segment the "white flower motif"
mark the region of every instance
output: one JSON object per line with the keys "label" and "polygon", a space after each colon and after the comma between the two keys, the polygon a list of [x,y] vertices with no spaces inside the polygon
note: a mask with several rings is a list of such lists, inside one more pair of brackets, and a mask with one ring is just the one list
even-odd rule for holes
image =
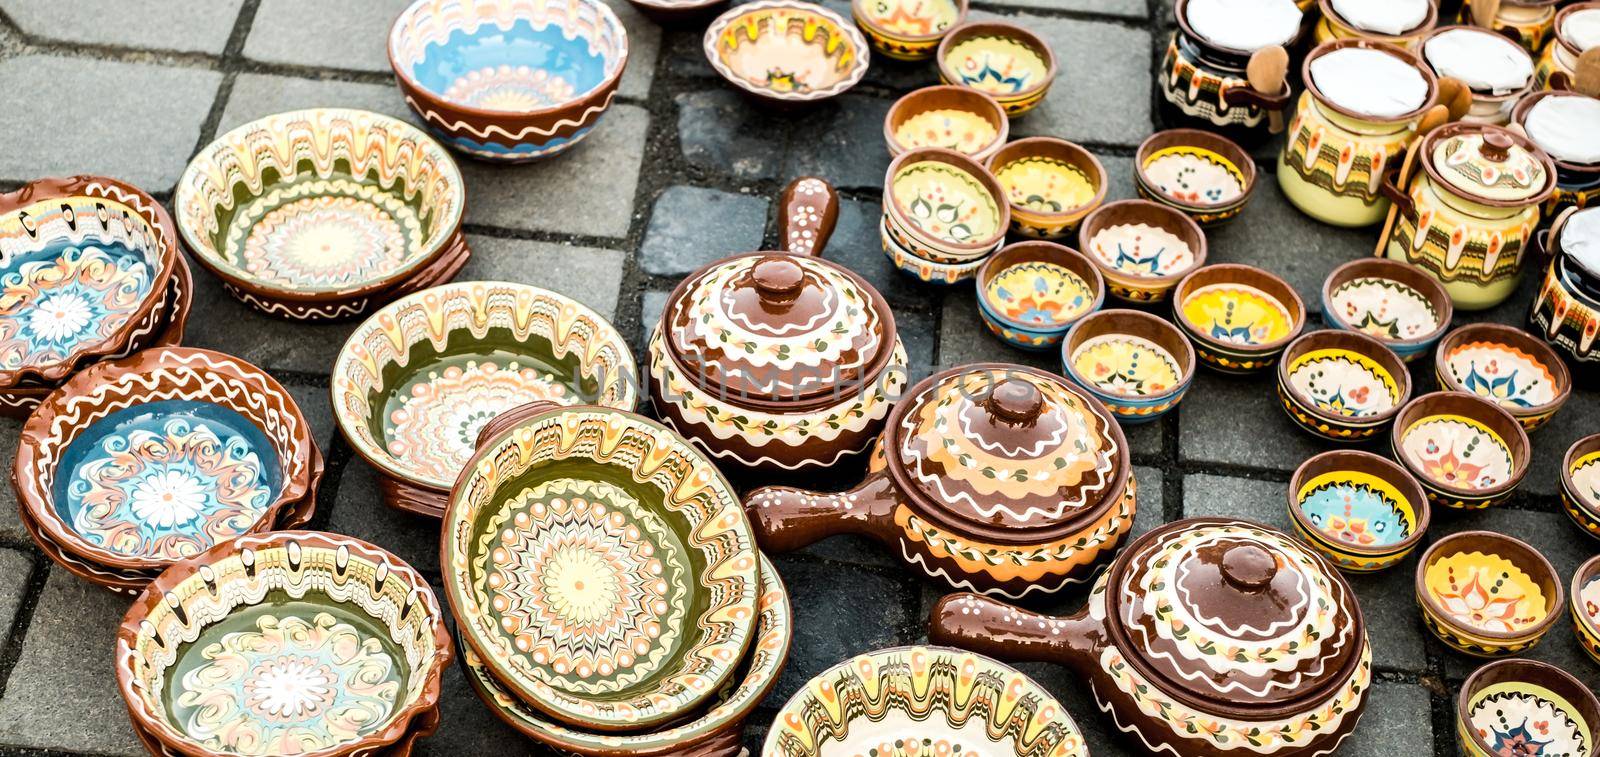
{"label": "white flower motif", "polygon": [[207,499],[207,492],[201,481],[195,476],[181,471],[168,469],[158,471],[137,483],[130,495],[129,505],[135,515],[152,526],[159,528],[168,528],[193,520],[205,506]]}
{"label": "white flower motif", "polygon": [[93,309],[80,291],[66,291],[47,296],[37,304],[29,315],[29,326],[34,333],[50,341],[61,341],[69,339],[82,332],[92,319]]}
{"label": "white flower motif", "polygon": [[258,712],[280,719],[300,719],[315,715],[334,699],[335,677],[329,669],[309,658],[282,657],[262,664],[255,669],[254,676],[246,684],[249,705]]}

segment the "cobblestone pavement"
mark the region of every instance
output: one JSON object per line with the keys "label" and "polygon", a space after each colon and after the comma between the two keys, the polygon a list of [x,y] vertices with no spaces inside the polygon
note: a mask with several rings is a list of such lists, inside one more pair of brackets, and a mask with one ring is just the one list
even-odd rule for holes
{"label": "cobblestone pavement", "polygon": [[[853,92],[813,111],[782,117],[755,111],[716,78],[701,56],[699,32],[663,32],[618,0],[610,0],[629,28],[632,57],[616,104],[586,144],[555,161],[507,170],[463,161],[468,187],[467,237],[475,254],[462,278],[507,278],[562,291],[613,317],[637,349],[676,279],[706,260],[775,243],[772,201],[789,177],[812,172],[832,179],[846,194],[839,230],[829,253],[878,284],[895,308],[914,361],[927,366],[997,360],[1056,365],[1001,345],[980,328],[970,290],[934,290],[898,276],[882,256],[874,227],[886,165],[880,123],[894,96],[937,78],[931,66],[895,67],[879,61]],[[387,70],[384,31],[407,0],[0,0],[0,190],[46,174],[101,173],[129,180],[166,199],[189,156],[221,131],[257,116],[295,107],[341,104],[409,117]],[[111,641],[127,602],[52,567],[22,532],[9,486],[0,491],[0,754],[139,754],[112,679]],[[1322,446],[1295,430],[1274,402],[1269,378],[1231,379],[1202,371],[1180,412],[1130,433],[1141,493],[1139,531],[1182,516],[1227,514],[1287,527],[1284,487],[1293,467]],[[973,16],[1010,16],[1047,37],[1063,60],[1062,77],[1040,111],[1015,124],[1018,134],[1054,134],[1084,143],[1099,154],[1113,177],[1110,199],[1130,197],[1133,147],[1153,129],[1152,71],[1171,22],[1163,0],[983,0]],[[325,393],[330,362],[352,325],[294,326],[257,315],[226,296],[214,279],[197,269],[199,285],[189,343],[236,353],[269,369],[295,391],[329,454],[315,526],[374,540],[437,579],[436,524],[387,511],[379,502],[373,475],[335,434]],[[922,640],[927,609],[940,594],[870,543],[839,537],[776,561],[797,606],[797,636],[784,678],[749,726],[748,742],[757,749],[775,709],[811,675],[859,651]],[[1422,628],[1411,591],[1414,558],[1384,574],[1354,579],[1375,645],[1379,684],[1348,755],[1454,754],[1451,694],[1475,663],[1435,643]],[[1534,437],[1535,469],[1510,505],[1480,514],[1435,513],[1433,535],[1484,526],[1540,544],[1565,576],[1595,548],[1556,510],[1556,462],[1571,440],[1600,428],[1600,395],[1590,386]],[[1325,274],[1339,262],[1371,253],[1373,231],[1349,232],[1315,224],[1289,207],[1268,175],[1241,221],[1211,236],[1214,259],[1255,263],[1284,275],[1313,304]],[[422,747],[430,755],[535,750],[487,713],[455,669],[447,676],[442,730]],[[1060,668],[1029,666],[1030,671],[1066,701],[1098,754],[1122,754],[1080,685]],[[1600,667],[1584,658],[1565,619],[1533,653],[1600,686]],[[1520,324],[1531,295],[1531,278],[1510,304],[1476,317]],[[0,461],[10,460],[19,423],[0,422]],[[1435,385],[1427,371],[1417,372],[1418,393]],[[1078,596],[1049,609],[1071,610]]]}

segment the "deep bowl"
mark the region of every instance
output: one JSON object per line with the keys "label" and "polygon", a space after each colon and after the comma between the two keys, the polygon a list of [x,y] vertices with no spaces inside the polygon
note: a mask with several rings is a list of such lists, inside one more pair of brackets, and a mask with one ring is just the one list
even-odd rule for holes
{"label": "deep bowl", "polygon": [[1073,231],[1084,217],[1103,202],[1107,191],[1107,177],[1104,167],[1093,154],[1076,144],[1052,137],[1030,137],[1011,142],[1000,148],[987,162],[987,166],[1004,190],[1011,209],[1011,230],[1022,236],[1040,239],[1057,239]]}
{"label": "deep bowl", "polygon": [[1564,405],[1571,395],[1572,377],[1565,363],[1549,344],[1519,328],[1493,323],[1480,323],[1460,327],[1444,337],[1435,356],[1435,369],[1441,386],[1451,391],[1469,392],[1498,403],[1531,432],[1544,424]]}
{"label": "deep bowl", "polygon": [[792,106],[817,102],[845,92],[860,81],[869,67],[870,53],[865,39],[855,27],[836,13],[817,4],[795,0],[762,0],[734,7],[711,23],[704,35],[703,50],[713,69],[730,83],[763,103],[778,106]]}
{"label": "deep bowl", "polygon": [[1056,347],[1075,321],[1100,308],[1105,296],[1103,279],[1092,263],[1079,252],[1052,242],[1032,241],[1009,245],[987,259],[978,271],[976,288],[980,315],[990,331],[1005,342],[1024,349],[1044,350]]}
{"label": "deep bowl", "polygon": [[1386,569],[1404,559],[1423,539],[1432,515],[1425,493],[1415,479],[1400,466],[1378,455],[1355,450],[1334,450],[1307,459],[1294,473],[1288,485],[1288,509],[1297,535],[1340,568],[1351,572],[1368,572]]}
{"label": "deep bowl", "polygon": [[1375,338],[1408,362],[1426,354],[1449,328],[1453,314],[1453,304],[1442,284],[1430,274],[1405,262],[1382,258],[1362,258],[1345,263],[1335,268],[1325,280],[1321,291],[1324,322],[1330,327],[1359,332]]}
{"label": "deep bowl", "polygon": [[1195,369],[1195,353],[1189,341],[1179,330],[1163,319],[1135,310],[1112,309],[1093,312],[1073,325],[1062,342],[1061,357],[1065,375],[1104,404],[1124,425],[1149,422],[1177,406],[1191,384]]}
{"label": "deep bowl", "polygon": [[946,257],[933,262],[956,262],[986,254],[1002,244],[1011,216],[1004,189],[987,168],[957,151],[931,147],[907,150],[892,161],[886,174],[884,200],[886,222],[903,231],[917,244],[926,246],[937,254],[921,256],[930,259]]}
{"label": "deep bowl", "polygon": [[1497,404],[1466,392],[1437,392],[1412,399],[1396,416],[1391,433],[1392,455],[1418,479],[1435,505],[1455,508],[1482,509],[1504,501],[1527,474],[1531,453],[1528,437],[1520,424]]}
{"label": "deep bowl", "polygon": [[943,85],[914,90],[897,100],[886,115],[884,133],[890,156],[897,156],[907,150],[925,147],[940,147],[957,151],[983,162],[1005,143],[1009,135],[1009,120],[1000,104],[987,94],[959,86]]}
{"label": "deep bowl", "polygon": [[1113,296],[1135,303],[1152,303],[1164,300],[1181,278],[1204,264],[1207,250],[1205,233],[1188,215],[1167,206],[1144,200],[1123,200],[1102,205],[1084,218],[1079,228],[1079,250],[1086,254],[1106,279],[1108,290]]}
{"label": "deep bowl", "polygon": [[1196,129],[1180,128],[1157,132],[1144,140],[1138,149],[1133,163],[1137,190],[1142,198],[1170,206],[1187,214],[1204,227],[1218,226],[1239,216],[1255,190],[1257,170],[1254,160],[1235,142],[1212,132]]}
{"label": "deep bowl", "polygon": [[452,148],[473,157],[491,161],[518,162],[547,157],[566,151],[589,135],[611,103],[628,60],[628,38],[620,21],[603,0],[417,0],[402,12],[392,26],[388,40],[388,58],[407,103],[432,132]]}
{"label": "deep bowl", "polygon": [[993,95],[1011,116],[1020,116],[1035,108],[1045,97],[1058,72],[1056,58],[1048,43],[1032,32],[1013,23],[994,21],[965,23],[947,32],[935,53],[942,82],[968,87]]}
{"label": "deep bowl", "polygon": [[1600,433],[1579,439],[1573,443],[1564,456],[1560,473],[1562,499],[1564,508],[1574,522],[1592,536],[1600,539]]}
{"label": "deep bowl", "polygon": [[1539,550],[1513,537],[1490,531],[1463,531],[1438,539],[1422,556],[1416,569],[1415,590],[1425,623],[1436,636],[1456,650],[1479,657],[1499,657],[1522,653],[1533,647],[1561,615],[1565,592],[1553,566]]}
{"label": "deep bowl", "polygon": [[1593,753],[1600,741],[1600,704],[1592,690],[1568,673],[1548,663],[1524,659],[1495,660],[1479,668],[1463,684],[1456,702],[1457,739],[1468,757],[1490,757],[1522,753],[1565,755]]}
{"label": "deep bowl", "polygon": [[1322,330],[1304,334],[1287,347],[1277,368],[1277,390],[1282,406],[1296,424],[1315,435],[1332,441],[1347,442],[1370,439],[1384,430],[1410,399],[1412,389],[1410,374],[1402,360],[1376,339],[1357,332]]}
{"label": "deep bowl", "polygon": [[1306,310],[1295,289],[1278,276],[1259,268],[1241,264],[1216,264],[1197,269],[1185,276],[1175,287],[1173,296],[1175,321],[1195,343],[1197,353],[1207,366],[1225,373],[1250,373],[1270,367],[1277,361],[1287,345],[1301,333],[1306,321]]}
{"label": "deep bowl", "polygon": [[968,9],[968,0],[852,0],[852,13],[855,21],[874,49],[890,58],[905,61],[925,60],[933,56],[940,42],[950,29],[965,21]]}
{"label": "deep bowl", "polygon": [[1600,553],[1583,563],[1574,574],[1570,589],[1572,601],[1572,613],[1578,640],[1585,650],[1596,662],[1600,662]]}

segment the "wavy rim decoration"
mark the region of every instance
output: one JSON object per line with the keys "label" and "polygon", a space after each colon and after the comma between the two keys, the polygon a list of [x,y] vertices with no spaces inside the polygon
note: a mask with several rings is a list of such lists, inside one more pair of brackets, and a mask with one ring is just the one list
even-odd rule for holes
{"label": "wavy rim decoration", "polygon": [[[1468,392],[1438,391],[1413,398],[1401,407],[1391,429],[1391,449],[1395,459],[1425,486],[1468,501],[1491,500],[1508,493],[1520,484],[1530,468],[1531,448],[1529,438],[1521,423],[1498,403]],[[1458,416],[1483,426],[1502,441],[1512,463],[1509,478],[1500,485],[1481,489],[1468,489],[1437,481],[1421,473],[1418,465],[1403,449],[1403,441],[1413,427],[1436,416]]]}
{"label": "wavy rim decoration", "polygon": [[[1425,616],[1429,616],[1452,633],[1507,645],[1538,640],[1549,630],[1563,613],[1565,598],[1565,587],[1552,563],[1537,549],[1520,539],[1496,532],[1477,530],[1452,533],[1437,540],[1423,553],[1417,563],[1414,578],[1414,593]],[[1444,608],[1428,586],[1427,577],[1430,566],[1437,560],[1466,553],[1499,558],[1510,563],[1525,574],[1531,582],[1539,583],[1546,599],[1545,616],[1520,630],[1506,632],[1489,630],[1457,622],[1452,614]]]}
{"label": "wavy rim decoration", "polygon": [[[1306,459],[1292,475],[1287,490],[1288,508],[1291,519],[1298,528],[1315,535],[1315,540],[1306,539],[1315,549],[1326,545],[1346,553],[1365,558],[1383,558],[1407,554],[1423,539],[1431,522],[1431,508],[1425,492],[1416,480],[1403,466],[1384,457],[1360,450],[1330,450]],[[1410,507],[1409,519],[1402,509],[1402,521],[1408,521],[1409,532],[1401,539],[1389,544],[1366,546],[1340,539],[1315,526],[1304,509],[1305,501],[1315,490],[1307,490],[1308,484],[1324,476],[1344,476],[1328,483],[1348,485],[1362,477],[1369,477],[1390,485],[1407,500],[1404,504]]]}
{"label": "wavy rim decoration", "polygon": [[[1360,428],[1379,427],[1397,417],[1411,400],[1413,390],[1410,373],[1403,360],[1378,339],[1356,331],[1325,329],[1306,333],[1294,338],[1284,350],[1276,370],[1279,389],[1307,414],[1330,425],[1345,428]],[[1372,377],[1393,390],[1393,404],[1385,410],[1366,416],[1348,416],[1332,413],[1320,407],[1293,383],[1293,376],[1303,365],[1302,358],[1321,351],[1344,351],[1371,362],[1388,375],[1379,377],[1371,372],[1371,365],[1362,365]]]}
{"label": "wavy rim decoration", "polygon": [[1035,84],[1016,92],[992,96],[1006,104],[1029,99],[1046,91],[1053,83],[1059,72],[1059,65],[1054,51],[1049,44],[1036,34],[1016,24],[1001,20],[987,21],[976,21],[968,20],[947,30],[935,54],[935,63],[941,77],[950,82],[958,82],[962,79],[954,73],[949,60],[951,54],[970,38],[984,37],[1006,39],[1028,48],[1038,56],[1046,66],[1045,75]]}
{"label": "wavy rim decoration", "polygon": [[[726,81],[755,96],[790,103],[812,102],[837,95],[855,86],[866,74],[870,60],[870,51],[864,35],[851,23],[835,12],[817,4],[795,0],[762,0],[737,6],[717,17],[708,27],[703,37],[702,48],[709,63]],[[723,62],[718,41],[735,23],[747,17],[771,10],[781,10],[808,14],[831,23],[842,36],[842,40],[850,45],[854,60],[848,73],[842,80],[828,87],[805,93],[781,93],[752,86]]]}
{"label": "wavy rim decoration", "polygon": [[1449,362],[1458,349],[1476,345],[1496,346],[1511,352],[1515,352],[1546,369],[1552,378],[1553,396],[1548,402],[1527,408],[1511,407],[1493,400],[1514,417],[1538,416],[1559,409],[1570,397],[1573,387],[1572,375],[1565,362],[1546,341],[1531,336],[1521,329],[1496,323],[1478,323],[1463,326],[1448,333],[1439,343],[1435,352],[1435,369],[1441,383],[1451,391],[1476,394],[1459,380]]}
{"label": "wavy rim decoration", "polygon": [[1378,339],[1398,352],[1421,348],[1440,339],[1450,328],[1454,313],[1453,301],[1437,278],[1410,263],[1386,258],[1362,258],[1342,264],[1331,271],[1325,279],[1320,290],[1325,320],[1333,321],[1329,325],[1352,331],[1358,330],[1339,314],[1334,298],[1346,286],[1362,279],[1377,279],[1394,283],[1416,292],[1433,308],[1436,319],[1435,327],[1424,335],[1402,339]]}

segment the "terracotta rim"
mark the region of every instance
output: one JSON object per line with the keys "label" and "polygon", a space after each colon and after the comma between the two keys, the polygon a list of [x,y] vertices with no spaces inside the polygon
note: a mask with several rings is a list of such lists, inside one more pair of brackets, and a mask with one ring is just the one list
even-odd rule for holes
{"label": "terracotta rim", "polygon": [[1532,336],[1521,329],[1502,324],[1485,322],[1465,325],[1452,331],[1443,338],[1435,352],[1435,368],[1440,381],[1449,391],[1475,394],[1458,381],[1449,367],[1447,354],[1451,348],[1467,342],[1486,341],[1514,348],[1536,358],[1555,377],[1556,389],[1555,395],[1549,402],[1530,408],[1505,408],[1513,417],[1534,416],[1560,408],[1570,397],[1573,383],[1569,369],[1556,352],[1543,340]]}
{"label": "terracotta rim", "polygon": [[923,106],[925,101],[940,96],[966,99],[968,105],[981,105],[981,110],[977,107],[963,108],[968,112],[980,115],[996,129],[996,138],[988,145],[971,156],[976,161],[985,161],[1006,143],[1009,137],[1010,121],[999,101],[989,94],[976,90],[955,85],[937,85],[914,90],[897,99],[886,115],[884,125],[884,136],[892,155],[896,156],[912,148],[903,145],[894,137],[898,127],[914,116],[929,111]]}
{"label": "terracotta rim", "polygon": [[[1087,214],[1079,225],[1079,248],[1107,278],[1121,277],[1137,282],[1141,289],[1165,289],[1205,266],[1207,257],[1207,240],[1204,232],[1191,216],[1169,205],[1141,199],[1127,199],[1104,204]],[[1162,229],[1182,239],[1190,245],[1194,261],[1188,268],[1161,276],[1135,276],[1122,273],[1106,265],[1091,252],[1093,239],[1103,228],[1107,215],[1118,212],[1143,216],[1137,220],[1120,223],[1142,223]]]}
{"label": "terracotta rim", "polygon": [[[1493,125],[1457,121],[1437,128],[1424,137],[1420,146],[1417,162],[1423,168],[1434,185],[1442,189],[1441,194],[1460,197],[1470,202],[1488,207],[1505,208],[1518,208],[1535,206],[1543,203],[1555,192],[1557,185],[1557,173],[1555,163],[1542,149],[1525,136],[1507,128]],[[1540,191],[1521,199],[1505,200],[1487,198],[1451,184],[1440,174],[1431,157],[1435,146],[1442,140],[1474,132],[1479,133],[1500,133],[1510,138],[1514,143],[1530,153],[1543,167],[1546,175],[1544,185]]]}
{"label": "terracotta rim", "polygon": [[[1406,496],[1412,506],[1415,523],[1411,533],[1401,541],[1379,547],[1369,547],[1343,542],[1336,542],[1340,550],[1367,557],[1379,558],[1403,555],[1413,549],[1425,536],[1431,521],[1431,507],[1425,492],[1415,478],[1402,466],[1382,456],[1359,450],[1330,450],[1316,455],[1304,461],[1293,474],[1288,485],[1289,512],[1296,524],[1308,531],[1321,533],[1305,513],[1298,492],[1315,473],[1342,471],[1369,473],[1394,486]],[[1364,466],[1369,470],[1358,470]]]}
{"label": "terracotta rim", "polygon": [[969,0],[949,0],[956,7],[957,13],[955,21],[943,31],[917,35],[911,35],[890,31],[874,23],[860,11],[861,6],[870,0],[852,0],[851,4],[853,19],[861,26],[870,28],[877,35],[899,41],[914,43],[938,40],[965,23],[969,9]]}
{"label": "terracotta rim", "polygon": [[[1030,158],[1052,158],[1068,164],[1082,172],[1095,186],[1095,194],[1084,203],[1056,212],[1018,210],[1013,204],[1012,215],[1025,214],[1052,220],[1066,220],[1083,213],[1085,209],[1098,206],[1104,199],[1108,190],[1108,175],[1103,165],[1092,152],[1075,143],[1055,137],[1036,136],[1019,139],[1006,144],[992,154],[983,164],[998,181],[999,170],[1015,161]],[[1011,204],[1009,195],[1002,184],[1002,196]]]}
{"label": "terracotta rim", "polygon": [[1470,738],[1472,747],[1483,754],[1494,754],[1492,747],[1479,737],[1467,721],[1471,699],[1481,687],[1483,679],[1505,672],[1499,680],[1531,681],[1543,677],[1556,680],[1557,684],[1546,688],[1565,688],[1559,694],[1580,711],[1577,715],[1588,724],[1588,736],[1592,738],[1600,727],[1600,703],[1592,689],[1561,668],[1541,661],[1520,657],[1513,657],[1489,662],[1480,667],[1465,680],[1455,701],[1456,711],[1455,720],[1458,734]]}
{"label": "terracotta rim", "polygon": [[[1173,128],[1153,133],[1138,146],[1133,163],[1136,182],[1165,202],[1200,211],[1215,211],[1244,205],[1252,197],[1257,181],[1257,166],[1253,158],[1234,141],[1216,133],[1192,128]],[[1208,150],[1233,163],[1244,178],[1240,196],[1230,201],[1215,203],[1187,203],[1168,196],[1158,190],[1146,170],[1148,159],[1157,151],[1178,146],[1190,146]]]}
{"label": "terracotta rim", "polygon": [[[1222,46],[1195,32],[1188,22],[1186,10],[1189,0],[1175,0],[1174,9],[1175,20],[1183,36],[1203,48],[1247,60],[1255,51]],[[1295,33],[1289,39],[1277,44],[1286,49],[1293,49],[1305,35],[1306,30],[1312,26],[1306,22],[1306,12],[1302,10],[1301,22]]]}
{"label": "terracotta rim", "polygon": [[1104,280],[1099,271],[1083,253],[1058,243],[1039,240],[1030,240],[1007,245],[994,254],[984,259],[976,275],[976,295],[981,303],[987,303],[986,286],[990,278],[1016,264],[1031,262],[1044,262],[1059,265],[1079,276],[1096,292],[1095,297],[1088,309],[1074,320],[1067,323],[1048,327],[1022,323],[1006,317],[991,307],[988,312],[997,320],[1022,330],[1063,332],[1074,324],[1100,310],[1106,295]]}
{"label": "terracotta rim", "polygon": [[[1253,355],[1273,353],[1299,338],[1304,330],[1307,318],[1305,306],[1297,291],[1280,277],[1264,269],[1244,264],[1230,263],[1220,263],[1196,268],[1183,276],[1174,289],[1172,299],[1174,317],[1192,339],[1234,354]],[[1188,296],[1200,287],[1229,283],[1252,287],[1273,298],[1288,311],[1291,318],[1290,331],[1284,337],[1257,345],[1242,346],[1213,340],[1185,315],[1184,306]],[[1241,281],[1241,276],[1262,276],[1265,287]]]}
{"label": "terracotta rim", "polygon": [[1427,3],[1428,10],[1423,21],[1418,25],[1399,34],[1390,34],[1383,32],[1369,30],[1357,27],[1342,17],[1333,7],[1332,0],[1317,0],[1318,8],[1322,16],[1331,25],[1335,25],[1348,36],[1369,39],[1375,41],[1397,45],[1416,38],[1420,32],[1426,38],[1428,30],[1435,28],[1438,22],[1438,10],[1436,2]]}
{"label": "terracotta rim", "polygon": [[[1530,74],[1523,86],[1505,94],[1498,95],[1485,91],[1471,89],[1473,99],[1488,102],[1503,103],[1509,101],[1519,101],[1533,89],[1535,80],[1537,63],[1529,52],[1520,43],[1492,30],[1472,25],[1456,24],[1434,28],[1422,37],[1417,47],[1417,56],[1422,63],[1440,79],[1448,75],[1436,71],[1427,56],[1426,47],[1431,40],[1446,32],[1465,31],[1495,37],[1515,48],[1528,63]],[[1435,4],[1429,3],[1430,9],[1436,8]],[[1325,4],[1331,0],[1320,0]]]}
{"label": "terracotta rim", "polygon": [[[1579,496],[1572,479],[1572,468],[1579,458],[1590,453],[1600,451],[1600,434],[1595,434],[1578,439],[1570,446],[1563,457],[1560,473],[1560,483],[1564,491],[1578,508],[1600,517],[1600,509],[1595,508],[1585,499]],[[1599,628],[1596,635],[1600,635]]]}
{"label": "terracotta rim", "polygon": [[[961,251],[980,251],[995,247],[1004,240],[1011,221],[1011,209],[1008,196],[1004,188],[987,167],[971,157],[957,151],[935,147],[906,150],[894,159],[887,170],[883,195],[884,201],[912,231],[927,236],[920,226],[911,221],[907,208],[893,190],[894,181],[901,170],[916,163],[929,162],[945,163],[969,174],[987,189],[997,208],[996,232],[976,242],[954,242],[940,239],[928,246]],[[997,153],[988,160],[992,161],[1001,153]]]}
{"label": "terracotta rim", "polygon": [[1454,313],[1453,302],[1441,283],[1428,273],[1408,263],[1387,258],[1361,258],[1338,265],[1324,281],[1321,291],[1323,309],[1334,326],[1349,331],[1355,331],[1352,325],[1339,315],[1333,305],[1332,296],[1339,286],[1358,278],[1379,278],[1399,283],[1413,289],[1426,298],[1433,307],[1439,322],[1433,330],[1421,336],[1408,339],[1378,340],[1386,346],[1417,347],[1437,340],[1450,329]]}
{"label": "terracotta rim", "polygon": [[[1600,625],[1586,615],[1580,606],[1580,598],[1583,586],[1589,580],[1600,577],[1600,554],[1596,554],[1588,559],[1577,568],[1571,580],[1569,594],[1572,599],[1572,611],[1577,622],[1595,636],[1600,637]],[[1600,728],[1599,724],[1590,727]]]}
{"label": "terracotta rim", "polygon": [[[1089,338],[1110,334],[1129,334],[1124,324],[1130,321],[1142,323],[1167,337],[1166,342],[1157,344],[1169,352],[1179,363],[1181,370],[1179,378],[1171,391],[1158,395],[1119,398],[1132,401],[1155,402],[1177,396],[1187,391],[1192,382],[1197,365],[1195,352],[1189,340],[1180,330],[1164,319],[1139,310],[1114,308],[1103,310],[1096,310],[1082,317],[1071,326],[1062,342],[1060,353],[1063,368],[1070,379],[1084,387],[1092,386],[1092,382],[1078,373],[1072,359],[1074,349]],[[1111,391],[1099,393],[1114,395]]]}
{"label": "terracotta rim", "polygon": [[[1512,111],[1512,122],[1526,130],[1526,118],[1536,104],[1544,99],[1560,97],[1575,97],[1595,100],[1581,93],[1564,90],[1542,90],[1528,93],[1520,99]],[[1600,172],[1600,163],[1579,163],[1561,160],[1546,152],[1546,156],[1560,169],[1575,173],[1584,174]],[[1600,11],[1600,2],[1595,2],[1593,7]]]}
{"label": "terracotta rim", "polygon": [[[702,49],[709,63],[725,81],[754,96],[767,100],[786,103],[801,103],[818,101],[838,95],[854,87],[865,76],[870,64],[870,48],[864,36],[854,24],[828,8],[800,0],[762,0],[732,7],[710,23],[703,36]],[[743,17],[773,9],[782,9],[822,18],[835,25],[841,36],[854,50],[856,59],[847,76],[832,86],[807,93],[780,93],[751,86],[720,59],[717,40],[725,30]]]}
{"label": "terracotta rim", "polygon": [[[1562,614],[1565,597],[1565,588],[1552,563],[1537,549],[1517,538],[1496,532],[1481,530],[1455,532],[1438,539],[1424,552],[1418,562],[1414,579],[1414,588],[1419,601],[1444,625],[1474,637],[1503,642],[1513,642],[1542,636]],[[1545,617],[1535,624],[1519,632],[1495,632],[1461,626],[1450,619],[1448,612],[1432,597],[1426,586],[1426,574],[1429,566],[1448,549],[1468,540],[1481,540],[1495,545],[1491,553],[1509,561],[1512,554],[1522,558],[1518,567],[1528,573],[1531,580],[1551,586]],[[1482,552],[1486,550],[1470,546],[1462,546],[1448,554],[1457,554],[1463,551]]]}
{"label": "terracotta rim", "polygon": [[953,47],[971,37],[983,34],[999,37],[1007,37],[1028,47],[1041,57],[1047,68],[1045,76],[1033,86],[1006,95],[1006,101],[1022,100],[1049,88],[1058,74],[1058,65],[1054,51],[1044,40],[1032,32],[1018,25],[1002,21],[969,21],[950,28],[946,33],[937,50],[935,57],[937,68],[947,80],[956,81],[960,78],[952,75],[947,62],[949,54]]}
{"label": "terracotta rim", "polygon": [[[1580,11],[1600,9],[1600,2],[1586,2],[1569,5],[1557,12],[1552,23],[1552,36],[1562,48],[1575,57],[1580,56],[1583,52],[1562,33],[1565,21],[1572,15]],[[1555,0],[1548,0],[1548,2],[1533,4],[1554,4]]]}
{"label": "terracotta rim", "polygon": [[[1416,397],[1406,404],[1395,418],[1391,431],[1391,446],[1397,461],[1426,486],[1469,500],[1489,499],[1510,492],[1520,484],[1529,470],[1531,451],[1530,441],[1520,422],[1496,403],[1467,392],[1437,391]],[[1512,459],[1512,471],[1507,481],[1496,487],[1472,490],[1437,482],[1414,470],[1408,456],[1403,453],[1402,441],[1410,426],[1425,417],[1433,404],[1446,399],[1465,400],[1481,414],[1477,417],[1464,416],[1490,427],[1505,443]]]}
{"label": "terracotta rim", "polygon": [[[1276,367],[1279,386],[1302,410],[1335,426],[1365,428],[1381,426],[1397,416],[1410,400],[1413,389],[1409,371],[1404,361],[1379,340],[1359,332],[1325,329],[1306,333],[1295,339],[1285,350]],[[1334,415],[1324,412],[1295,389],[1290,382],[1292,362],[1306,352],[1324,348],[1346,349],[1379,363],[1396,383],[1399,396],[1392,407],[1383,412],[1360,418]]]}
{"label": "terracotta rim", "polygon": [[[1383,42],[1362,38],[1347,38],[1327,42],[1319,45],[1307,54],[1301,68],[1302,83],[1312,95],[1318,104],[1344,116],[1360,122],[1386,124],[1407,122],[1416,119],[1438,101],[1438,80],[1430,67],[1417,56],[1406,50]],[[1408,64],[1422,76],[1427,87],[1427,93],[1421,105],[1412,111],[1395,116],[1380,117],[1351,110],[1334,102],[1324,95],[1317,86],[1311,72],[1311,65],[1317,59],[1332,52],[1353,48],[1358,48],[1386,53]]]}

